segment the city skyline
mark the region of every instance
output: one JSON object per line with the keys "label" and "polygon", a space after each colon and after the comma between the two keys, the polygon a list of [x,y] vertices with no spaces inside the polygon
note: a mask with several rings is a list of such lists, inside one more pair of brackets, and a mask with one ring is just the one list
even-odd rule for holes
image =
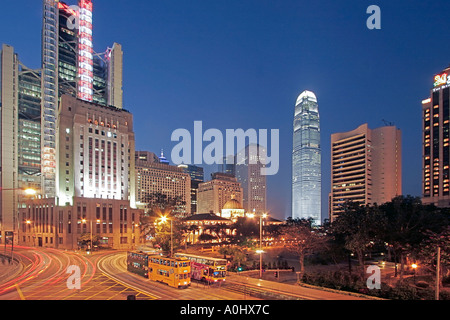
{"label": "city skyline", "polygon": [[[330,189],[329,155],[330,135],[335,132],[345,132],[367,121],[371,127],[380,127],[384,120],[395,123],[403,132],[403,153],[408,160],[403,166],[403,193],[421,196],[421,156],[407,157],[421,154],[421,101],[429,96],[429,91],[433,84],[433,76],[448,66],[448,43],[439,41],[446,38],[445,20],[440,13],[450,6],[447,2],[438,1],[429,6],[419,2],[381,2],[382,30],[368,30],[365,23],[368,16],[365,11],[369,3],[345,3],[337,4],[324,1],[313,3],[287,1],[282,3],[257,3],[252,1],[233,5],[225,2],[188,4],[182,2],[168,3],[138,3],[132,6],[125,3],[96,0],[94,4],[94,47],[103,49],[115,41],[122,44],[124,55],[124,107],[132,112],[136,119],[149,119],[135,121],[136,150],[171,150],[170,134],[176,129],[186,127],[195,120],[203,120],[206,126],[220,129],[231,128],[280,128],[280,173],[268,179],[268,209],[279,218],[290,216],[290,169],[292,105],[298,93],[309,88],[321,98],[322,152],[322,212],[326,212],[326,198]],[[15,12],[13,3],[6,3],[0,33],[3,42],[14,47],[21,61],[31,68],[38,68],[40,64],[40,32],[42,12],[41,2],[23,1],[23,9]],[[431,53],[424,44],[438,41],[445,47]],[[143,43],[136,37],[131,37],[134,28],[139,28],[148,40]],[[19,17],[26,20],[31,29],[18,30]],[[164,116],[171,107],[170,120]],[[345,35],[350,31],[354,37],[347,39]]]}
{"label": "city skyline", "polygon": [[[0,300],[158,300],[158,313],[182,315],[271,315],[286,313],[287,308],[274,309],[274,300],[450,300],[450,49],[447,19],[450,3],[438,0],[431,3],[381,0],[376,4],[358,1],[303,0],[187,1],[51,0],[25,0],[3,3],[0,24],[0,235]],[[186,302],[166,308],[160,304],[161,299]],[[210,300],[227,300],[211,307],[200,306]]]}

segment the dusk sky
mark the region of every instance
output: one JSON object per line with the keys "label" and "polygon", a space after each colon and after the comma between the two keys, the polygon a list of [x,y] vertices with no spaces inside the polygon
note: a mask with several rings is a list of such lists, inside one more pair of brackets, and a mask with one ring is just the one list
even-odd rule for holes
{"label": "dusk sky", "polygon": [[[193,132],[194,120],[203,121],[203,129],[216,128],[225,133],[225,129],[280,129],[280,171],[274,176],[268,177],[268,210],[277,218],[283,219],[291,215],[291,166],[294,105],[298,95],[305,90],[313,91],[318,99],[321,127],[322,171],[322,219],[327,217],[327,197],[330,190],[330,137],[332,133],[352,130],[366,122],[371,129],[385,125],[383,119],[395,125],[402,130],[403,174],[403,194],[421,196],[421,101],[429,97],[434,75],[450,65],[450,0],[422,1],[361,1],[241,0],[145,1],[93,0],[94,51],[102,52],[115,41],[124,47],[124,107],[133,114],[137,150],[146,150],[158,153],[164,148],[167,159],[176,143],[171,141],[172,132],[181,127]],[[3,1],[0,16],[0,41],[14,47],[22,63],[31,68],[39,68],[41,59],[42,0],[23,0],[18,1]],[[374,4],[381,8],[381,30],[370,30],[366,27],[367,7]],[[206,180],[215,168],[206,168]],[[68,5],[76,4],[75,0],[68,0]]]}

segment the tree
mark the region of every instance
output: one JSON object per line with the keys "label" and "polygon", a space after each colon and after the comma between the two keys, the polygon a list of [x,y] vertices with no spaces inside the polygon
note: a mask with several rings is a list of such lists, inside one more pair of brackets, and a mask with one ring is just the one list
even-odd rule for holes
{"label": "tree", "polygon": [[304,261],[306,256],[313,253],[323,245],[324,241],[324,237],[320,234],[319,229],[314,228],[312,225],[313,219],[296,219],[288,218],[285,225],[281,229],[281,235],[285,241],[285,247],[290,251],[298,255],[300,266],[300,272],[304,274]]}
{"label": "tree", "polygon": [[331,229],[333,235],[338,239],[343,239],[345,248],[351,252],[356,254],[359,264],[359,272],[362,279],[365,275],[364,265],[365,255],[369,248],[383,241],[383,237],[386,223],[386,220],[384,215],[377,205],[361,205],[357,203],[347,202],[344,206],[344,212],[340,213],[336,219],[332,224]]}
{"label": "tree", "polygon": [[384,239],[393,253],[395,262],[400,262],[400,281],[403,278],[404,268],[407,255],[417,251],[421,243],[427,238],[426,231],[436,232],[440,232],[445,218],[435,206],[431,205],[423,205],[419,197],[405,196],[397,196],[391,201],[380,206],[386,218],[386,228],[384,234]]}
{"label": "tree", "polygon": [[149,211],[140,218],[140,231],[142,242],[150,242],[155,247],[162,248],[163,251],[170,252],[173,244],[173,251],[180,247],[184,239],[184,234],[182,226],[176,216],[176,209],[183,205],[184,201],[181,201],[180,197],[168,197],[167,195],[159,193],[155,193],[145,196],[144,201],[148,202],[150,206]]}
{"label": "tree", "polygon": [[182,200],[181,196],[171,197],[165,194],[158,192],[153,193],[147,193],[142,196],[142,202],[147,203],[150,210],[157,213],[159,212],[170,211],[175,215],[179,215],[183,212],[185,212],[187,208],[185,208],[186,202]]}
{"label": "tree", "polygon": [[241,246],[245,246],[252,247],[252,240],[259,236],[259,226],[255,223],[253,219],[242,217],[238,217],[236,221],[232,226],[232,229],[235,230],[235,234],[232,239],[232,242]]}
{"label": "tree", "polygon": [[444,276],[449,277],[450,275],[450,227],[448,224],[442,231],[438,233],[430,231],[426,232],[427,239],[422,242],[418,256],[418,257],[424,265],[426,267],[432,272],[436,272],[437,262],[437,248],[440,247],[440,263],[441,269],[439,282],[442,286],[442,280]]}
{"label": "tree", "polygon": [[98,245],[100,241],[101,237],[100,236],[96,234],[92,234],[92,244],[90,243],[91,241],[91,234],[89,233],[82,233],[78,239],[78,241],[83,245],[87,245],[89,244],[91,248],[95,245]]}
{"label": "tree", "polygon": [[225,256],[223,257],[230,256],[231,258],[231,262],[232,266],[236,267],[240,267],[242,262],[243,263],[247,260],[247,256],[244,248],[237,246],[225,246],[227,247],[223,247],[219,248],[218,252],[223,255]]}

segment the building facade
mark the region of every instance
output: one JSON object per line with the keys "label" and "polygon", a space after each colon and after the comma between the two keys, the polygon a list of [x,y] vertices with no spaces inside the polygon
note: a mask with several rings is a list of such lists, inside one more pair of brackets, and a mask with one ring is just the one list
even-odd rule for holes
{"label": "building facade", "polygon": [[261,174],[262,168],[264,168],[265,159],[261,159],[261,154],[266,154],[265,152],[261,153],[260,152],[263,147],[259,145],[250,144],[238,152],[236,156],[235,175],[237,180],[241,185],[243,192],[242,197],[243,207],[246,212],[251,212],[257,214],[261,214],[266,213],[267,185],[266,180],[266,176]]}
{"label": "building facade", "polygon": [[145,151],[137,151],[135,164],[136,172],[136,201],[137,207],[147,211],[151,209],[152,204],[152,195],[159,194],[165,195],[169,199],[178,199],[179,204],[174,210],[175,214],[183,216],[190,213],[191,209],[191,178],[189,174],[184,172],[181,168],[164,163],[159,162],[159,158],[154,153]]}
{"label": "building facade", "polygon": [[220,214],[222,209],[227,201],[233,198],[242,204],[243,189],[234,176],[222,173],[213,173],[211,180],[199,184],[198,195],[198,213],[209,213]]}
{"label": "building facade", "polygon": [[204,182],[204,172],[203,168],[198,166],[193,165],[189,165],[181,164],[183,165],[178,165],[183,171],[184,172],[189,174],[191,179],[191,208],[190,213],[193,214],[198,213],[197,207],[198,199],[198,188],[200,183]]}
{"label": "building facade", "polygon": [[[53,199],[56,205],[73,205],[73,197],[96,197],[129,201],[134,208],[134,157],[128,156],[130,152],[134,153],[134,134],[127,134],[132,140],[125,142],[119,128],[109,130],[107,122],[114,117],[110,114],[123,109],[122,94],[122,70],[123,54],[121,46],[115,43],[103,53],[98,54],[93,51],[92,30],[92,17],[93,9],[91,0],[78,0],[73,6],[57,0],[42,0],[43,10],[41,69],[29,69],[22,64],[11,46],[3,45],[1,63],[1,100],[1,152],[0,167],[9,169],[1,171],[0,220],[0,232],[11,230],[16,231],[20,223],[17,219],[18,208],[23,206],[22,201],[29,200],[22,191],[32,187],[42,198]],[[116,162],[107,163],[114,155],[107,149],[111,140],[99,139],[100,146],[91,155],[89,150],[81,151],[81,145],[88,145],[72,135],[74,130],[83,130],[84,126],[78,117],[73,123],[74,127],[63,133],[59,129],[61,122],[58,116],[58,111],[68,101],[64,95],[95,103],[87,108],[96,109],[95,114],[112,118],[104,121],[107,130],[97,129],[101,133],[121,136]],[[124,110],[125,117],[132,131],[132,119],[130,113]],[[85,162],[86,158],[94,161],[88,169]],[[103,112],[92,106],[105,106]],[[105,141],[105,150],[100,144]],[[63,159],[69,155],[69,162]],[[118,172],[113,172],[115,164]],[[93,159],[97,154],[100,159]],[[92,181],[94,187],[89,187]]]}
{"label": "building facade", "polygon": [[343,205],[348,201],[364,205],[369,204],[381,204],[391,201],[394,197],[402,194],[401,138],[401,131],[394,126],[387,126],[374,129],[369,129],[367,124],[363,124],[354,130],[342,133],[331,134],[331,192],[329,197],[330,209],[330,218],[332,222],[343,209]]}
{"label": "building facade", "polygon": [[1,221],[2,243],[6,232],[10,232],[14,231],[15,221],[14,217],[18,207],[18,193],[15,189],[19,188],[18,181],[18,85],[19,63],[18,55],[14,52],[14,48],[4,44],[0,53],[1,62],[0,66],[1,70],[0,87],[1,100],[0,109],[0,131],[1,135],[0,150],[0,185],[1,189],[0,196],[0,215]]}
{"label": "building facade", "polygon": [[450,207],[450,75],[450,67],[444,70],[440,73],[434,76],[434,83],[430,93],[430,97],[422,101],[422,125],[423,139],[422,176],[422,190],[423,196],[421,201],[425,204],[433,204],[439,207]]}
{"label": "building facade", "polygon": [[133,249],[140,245],[139,218],[142,210],[130,208],[129,201],[123,200],[84,198],[73,197],[73,205],[57,206],[54,199],[38,199],[28,202],[25,208],[19,208],[19,219],[20,223],[18,233],[19,243],[26,246],[47,247],[71,250],[80,249],[81,238],[89,239],[92,232],[93,244],[98,242],[98,246],[121,250]]}
{"label": "building facade", "polygon": [[60,109],[58,117],[57,138],[57,196],[59,205],[66,204],[73,205],[72,197],[101,198],[106,199],[129,200],[131,207],[135,207],[135,140],[133,128],[133,116],[124,109],[99,105],[81,100],[68,95],[62,95]]}
{"label": "building facade", "polygon": [[0,163],[0,231],[13,231],[17,225],[14,221],[21,202],[26,199],[22,190],[32,188],[39,191],[41,187],[41,97],[42,89],[41,84],[42,78],[40,69],[33,70],[26,67],[20,60],[13,47],[4,44],[0,52],[0,116],[1,120]]}
{"label": "building facade", "polygon": [[223,157],[222,163],[218,164],[218,168],[219,172],[220,172],[236,176],[236,156],[234,155],[232,155],[227,157],[228,156]]}
{"label": "building facade", "polygon": [[58,107],[61,97],[65,94],[90,102],[105,106],[113,106],[119,109],[123,109],[122,74],[123,53],[120,44],[114,43],[112,47],[101,53],[95,53],[93,46],[93,5],[91,0],[79,0],[74,4],[70,5],[58,0],[43,0],[42,56],[43,83],[42,100],[42,123],[41,127],[42,155],[41,169],[42,173],[42,194],[48,197],[55,197],[57,192],[56,187],[56,128]]}
{"label": "building facade", "polygon": [[320,136],[320,123],[317,99],[314,93],[310,91],[304,91],[298,97],[295,106],[293,129],[292,177],[292,218],[306,218],[304,219],[312,218],[315,224],[321,224],[321,159]]}

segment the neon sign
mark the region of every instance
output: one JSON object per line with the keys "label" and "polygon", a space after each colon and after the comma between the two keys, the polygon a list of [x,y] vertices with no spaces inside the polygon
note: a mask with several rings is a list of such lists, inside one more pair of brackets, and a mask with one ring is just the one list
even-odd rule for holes
{"label": "neon sign", "polygon": [[442,73],[444,74],[437,75],[435,76],[434,81],[434,87],[436,87],[447,84],[448,85],[450,85],[450,78],[447,73]]}
{"label": "neon sign", "polygon": [[91,102],[93,101],[93,55],[92,32],[92,10],[93,8],[91,0],[79,0],[79,26],[78,49],[78,98]]}

